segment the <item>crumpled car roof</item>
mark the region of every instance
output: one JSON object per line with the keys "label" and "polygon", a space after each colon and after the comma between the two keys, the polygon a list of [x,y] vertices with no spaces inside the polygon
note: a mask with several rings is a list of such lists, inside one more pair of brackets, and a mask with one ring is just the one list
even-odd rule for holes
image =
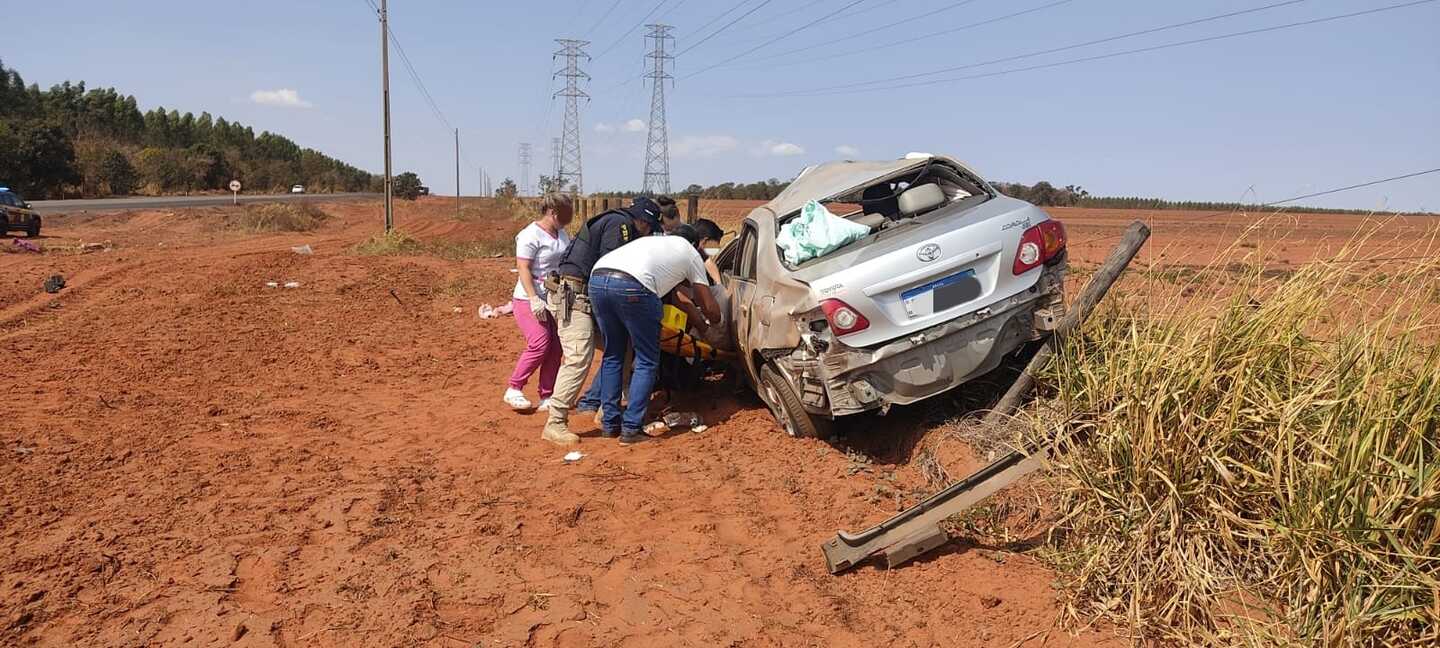
{"label": "crumpled car roof", "polygon": [[930,157],[879,161],[840,161],[821,164],[807,169],[763,208],[773,212],[776,217],[782,217],[801,208],[807,201],[823,199],[883,177],[889,176],[909,168],[925,164]]}

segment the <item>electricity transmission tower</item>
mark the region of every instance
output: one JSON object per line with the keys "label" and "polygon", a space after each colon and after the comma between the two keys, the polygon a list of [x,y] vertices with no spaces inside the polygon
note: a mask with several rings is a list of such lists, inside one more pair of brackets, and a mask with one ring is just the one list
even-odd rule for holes
{"label": "electricity transmission tower", "polygon": [[564,67],[553,75],[566,78],[566,87],[553,96],[567,98],[561,142],[561,152],[559,169],[556,175],[559,190],[579,194],[583,193],[583,181],[581,159],[579,112],[578,101],[582,97],[588,101],[589,95],[580,89],[580,82],[590,80],[589,76],[579,68],[580,58],[590,61],[590,56],[583,51],[588,41],[569,39],[555,39],[562,49],[554,54],[552,58],[565,57]]}
{"label": "electricity transmission tower", "polygon": [[646,152],[646,159],[642,192],[648,194],[668,194],[670,190],[670,177],[664,88],[666,79],[673,83],[673,76],[667,72],[666,65],[674,60],[673,50],[674,37],[670,35],[673,26],[658,24],[646,25],[650,30],[646,37],[653,40],[653,48],[648,54],[651,64],[650,71],[645,74],[652,84],[652,96]]}
{"label": "electricity transmission tower", "polygon": [[559,191],[559,179],[561,152],[561,138],[553,137],[551,143],[551,191]]}
{"label": "electricity transmission tower", "polygon": [[530,186],[530,174],[532,158],[531,144],[527,142],[521,142],[519,146],[520,184],[518,188],[520,195],[531,195]]}

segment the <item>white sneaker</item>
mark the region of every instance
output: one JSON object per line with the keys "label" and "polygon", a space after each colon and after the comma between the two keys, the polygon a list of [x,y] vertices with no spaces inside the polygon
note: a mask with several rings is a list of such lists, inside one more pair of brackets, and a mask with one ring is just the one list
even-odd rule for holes
{"label": "white sneaker", "polygon": [[538,412],[548,412],[550,405],[550,398],[546,398],[541,400],[539,404],[534,408]]}
{"label": "white sneaker", "polygon": [[521,391],[511,388],[507,388],[503,398],[504,402],[514,410],[519,411],[530,410],[534,405],[524,395]]}

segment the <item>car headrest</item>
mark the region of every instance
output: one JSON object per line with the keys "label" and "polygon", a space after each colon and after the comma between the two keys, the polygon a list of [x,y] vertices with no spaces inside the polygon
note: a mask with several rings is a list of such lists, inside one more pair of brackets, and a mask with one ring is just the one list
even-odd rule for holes
{"label": "car headrest", "polygon": [[928,183],[910,188],[899,195],[898,204],[901,214],[907,216],[913,216],[936,208],[944,204],[946,200],[945,194],[938,184]]}

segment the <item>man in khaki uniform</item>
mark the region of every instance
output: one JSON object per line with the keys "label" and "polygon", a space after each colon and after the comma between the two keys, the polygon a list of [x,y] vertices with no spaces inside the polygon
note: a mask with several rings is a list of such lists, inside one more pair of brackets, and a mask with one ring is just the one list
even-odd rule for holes
{"label": "man in khaki uniform", "polygon": [[607,211],[586,221],[562,257],[557,273],[547,276],[547,304],[557,318],[557,327],[563,356],[550,402],[548,418],[541,435],[544,440],[563,445],[578,443],[580,438],[568,430],[569,413],[576,403],[593,359],[596,343],[596,333],[587,292],[590,273],[599,258],[623,245],[659,229],[661,208],[650,198],[639,196],[631,207]]}

